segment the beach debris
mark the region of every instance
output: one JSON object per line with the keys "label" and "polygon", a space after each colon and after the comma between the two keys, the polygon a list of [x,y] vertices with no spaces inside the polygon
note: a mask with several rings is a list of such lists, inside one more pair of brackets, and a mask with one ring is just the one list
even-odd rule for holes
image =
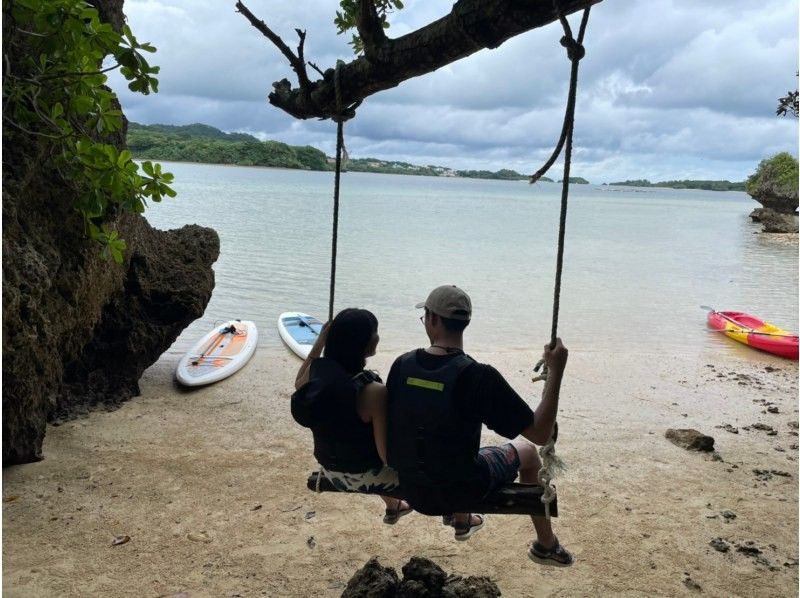
{"label": "beach debris", "polygon": [[309,511],[305,513],[305,520],[309,520],[314,518],[316,514],[316,512],[314,511]]}
{"label": "beach debris", "polygon": [[719,552],[725,553],[729,551],[730,547],[728,543],[724,539],[717,537],[708,542],[710,546]]}
{"label": "beach debris", "polygon": [[711,519],[715,519],[718,518],[718,514],[714,512],[708,512],[705,514],[705,518]]}
{"label": "beach debris", "polygon": [[767,412],[775,414],[779,413],[779,409],[778,406],[772,405],[767,407]]}
{"label": "beach debris", "polygon": [[360,598],[368,596],[442,596],[480,598],[497,598],[502,594],[494,582],[487,577],[463,577],[456,575],[449,575],[434,562],[423,557],[413,557],[402,567],[403,579],[399,579],[394,568],[381,566],[377,559],[373,558],[351,578],[342,594],[342,598]]}
{"label": "beach debris", "polygon": [[756,556],[762,554],[762,550],[756,546],[754,541],[749,540],[742,543],[735,543],[736,551],[749,556]]}
{"label": "beach debris", "polygon": [[726,424],[716,426],[714,427],[722,429],[730,433],[737,434],[739,433],[739,429],[731,425],[732,424],[724,423]]}
{"label": "beach debris", "polygon": [[772,474],[769,470],[759,469],[752,469],[753,472],[758,480],[763,481],[767,481],[773,478]]}
{"label": "beach debris", "polygon": [[308,547],[312,549],[316,546],[316,542],[314,536],[311,536],[307,539],[306,543]]}
{"label": "beach debris", "polygon": [[665,434],[666,438],[678,446],[688,450],[708,452],[712,452],[714,445],[714,438],[710,436],[705,435],[698,431],[693,429],[673,429],[669,428]]}
{"label": "beach debris", "polygon": [[9,503],[17,500],[19,497],[15,495],[8,495],[10,496],[3,497],[3,503]]}
{"label": "beach debris", "polygon": [[791,428],[797,430],[799,425],[798,422],[799,421],[791,421],[787,424],[789,428]]}
{"label": "beach debris", "polygon": [[782,564],[786,567],[797,567],[798,565],[798,560],[795,558],[790,558],[786,558],[788,559]]}
{"label": "beach debris", "polygon": [[126,535],[117,535],[112,539],[111,546],[116,546],[128,543],[131,539],[130,536]]}
{"label": "beach debris", "polygon": [[685,572],[685,577],[683,581],[684,586],[693,591],[702,592],[702,588],[699,583],[693,580],[689,574]]}
{"label": "beach debris", "polygon": [[262,507],[262,505],[261,504],[257,504],[250,509],[252,511],[257,511],[261,509]]}
{"label": "beach debris", "polygon": [[212,543],[212,538],[204,531],[200,531],[198,532],[191,532],[187,534],[187,537],[190,541],[204,543]]}
{"label": "beach debris", "polygon": [[287,508],[283,509],[284,508],[278,509],[283,513],[292,512],[300,509],[304,505],[298,505],[296,506]]}
{"label": "beach debris", "polygon": [[756,422],[758,423],[755,423],[750,426],[752,429],[770,432],[770,431],[774,431],[772,427],[772,426],[760,422]]}
{"label": "beach debris", "polygon": [[724,510],[720,512],[720,514],[726,521],[727,522],[729,522],[737,518],[737,517],[736,513],[730,510]]}

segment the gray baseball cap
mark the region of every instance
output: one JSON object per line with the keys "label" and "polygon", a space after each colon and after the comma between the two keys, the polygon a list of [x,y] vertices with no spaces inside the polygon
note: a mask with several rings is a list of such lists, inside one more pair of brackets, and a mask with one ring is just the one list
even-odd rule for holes
{"label": "gray baseball cap", "polygon": [[433,313],[446,318],[458,320],[471,320],[471,315],[472,307],[470,298],[466,292],[454,285],[444,285],[436,288],[430,293],[425,301],[417,304],[416,308],[426,308]]}

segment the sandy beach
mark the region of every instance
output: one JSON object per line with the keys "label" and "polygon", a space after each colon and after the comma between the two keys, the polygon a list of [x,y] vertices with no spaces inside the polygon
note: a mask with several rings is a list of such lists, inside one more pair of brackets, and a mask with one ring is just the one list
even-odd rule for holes
{"label": "sandy beach", "polygon": [[[172,382],[177,356],[165,355],[141,379],[141,395],[112,412],[98,411],[47,429],[43,462],[9,468],[3,471],[3,593],[8,596],[339,596],[351,575],[373,555],[398,570],[413,554],[428,557],[453,574],[491,576],[505,596],[670,596],[699,593],[708,596],[796,596],[798,584],[797,364],[748,351],[722,356],[571,352],[562,394],[558,451],[570,468],[558,481],[560,515],[555,524],[560,540],[575,553],[578,562],[570,569],[543,568],[526,558],[533,531],[526,516],[488,516],[486,527],[466,543],[457,543],[439,520],[414,513],[393,526],[381,524],[382,504],[376,497],[313,493],[305,489],[306,475],[315,469],[309,432],[292,421],[287,404],[299,360],[282,348],[261,348],[245,369],[226,381],[194,391],[182,391]],[[519,351],[473,355],[498,367],[522,395],[537,403],[541,387],[530,382],[530,368],[539,355]],[[685,451],[664,437],[667,428],[693,428],[714,437],[717,455]],[[368,364],[385,375],[395,354],[380,353]],[[500,439],[486,431],[487,444]],[[120,535],[131,540],[113,546]]]}

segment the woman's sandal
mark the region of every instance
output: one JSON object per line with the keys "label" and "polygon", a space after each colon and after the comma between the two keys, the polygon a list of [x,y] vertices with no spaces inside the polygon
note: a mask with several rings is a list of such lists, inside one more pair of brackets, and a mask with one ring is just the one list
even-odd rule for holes
{"label": "woman's sandal", "polygon": [[397,507],[393,509],[387,507],[383,519],[383,524],[393,525],[397,523],[400,518],[412,512],[413,508],[406,503],[406,508],[401,508],[404,502],[402,499],[398,499]]}
{"label": "woman's sandal", "polygon": [[469,522],[471,522],[473,515],[471,512],[465,522],[459,522],[453,521],[452,525],[453,525],[455,532],[454,536],[456,541],[465,541],[467,540],[484,526],[485,520],[483,516],[478,514],[473,514],[481,521],[477,524],[473,525]]}
{"label": "woman's sandal", "polygon": [[538,541],[535,540],[528,553],[530,559],[537,563],[555,566],[564,567],[572,565],[575,560],[571,553],[561,546],[557,538],[555,544],[549,549],[543,547]]}

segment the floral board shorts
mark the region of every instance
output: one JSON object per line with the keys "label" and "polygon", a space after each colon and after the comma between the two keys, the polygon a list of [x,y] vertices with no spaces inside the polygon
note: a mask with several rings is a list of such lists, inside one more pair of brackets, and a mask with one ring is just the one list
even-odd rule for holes
{"label": "floral board shorts", "polygon": [[482,447],[479,452],[478,459],[487,469],[489,474],[489,486],[487,490],[487,494],[501,486],[512,482],[516,479],[520,466],[520,460],[519,455],[515,447],[510,443],[499,446],[494,446]]}
{"label": "floral board shorts", "polygon": [[323,474],[339,491],[378,494],[389,492],[397,488],[399,484],[398,474],[394,469],[385,466],[357,473],[329,471],[322,467]]}

